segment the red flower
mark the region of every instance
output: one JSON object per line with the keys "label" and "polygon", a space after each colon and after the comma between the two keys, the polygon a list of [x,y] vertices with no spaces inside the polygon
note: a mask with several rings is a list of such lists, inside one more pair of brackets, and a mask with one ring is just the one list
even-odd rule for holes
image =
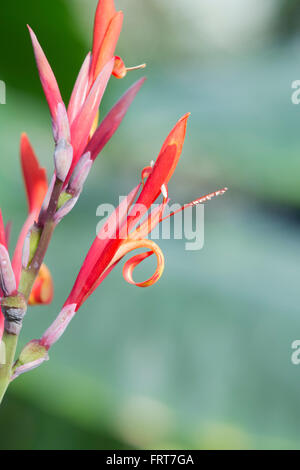
{"label": "red flower", "polygon": [[[116,46],[122,29],[123,13],[116,11],[113,0],[100,0],[96,12],[92,53],[88,54],[83,64],[74,87],[67,110],[67,117],[59,109],[66,110],[55,76],[39,43],[32,29],[28,26],[31,37],[41,82],[48,103],[53,124],[54,137],[57,144],[61,136],[58,129],[63,125],[61,121],[65,119],[64,128],[69,127],[70,136],[66,137],[73,149],[73,154],[68,173],[64,180],[66,186],[81,156],[87,152],[86,148],[97,128],[99,107],[108,82],[112,73],[118,77],[124,76],[128,70],[144,67],[144,65],[127,69],[122,60],[114,55]],[[122,103],[117,105],[118,110],[122,112],[122,117],[113,112],[108,115],[105,121],[105,130],[103,124],[98,131],[96,140],[91,144],[94,149],[93,159],[97,156],[100,151],[97,147],[98,140],[109,140],[120,124],[132,100],[143,82],[139,81],[128,92],[128,99],[123,99]],[[107,128],[109,128],[109,138],[107,132]],[[100,145],[101,151],[104,146]]]}
{"label": "red flower", "polygon": [[[126,281],[140,287],[147,287],[152,285],[160,279],[164,268],[164,257],[160,248],[152,241],[145,238],[158,224],[164,220],[163,215],[168,200],[167,185],[172,176],[180,157],[185,137],[188,114],[181,118],[170,133],[165,142],[154,165],[146,168],[142,172],[143,187],[138,197],[142,184],[135,187],[123,201],[101,229],[93,243],[84,261],[78,276],[59,316],[52,326],[46,331],[39,344],[48,349],[58,340],[73,317],[75,313],[118,263],[129,253],[138,248],[149,250],[133,257],[124,264],[123,274]],[[136,266],[154,253],[157,259],[157,267],[155,272],[150,278],[143,282],[135,282],[132,275]],[[198,199],[184,206],[178,211],[171,213],[167,218],[188,207],[203,203],[215,196],[225,192],[226,188]],[[161,194],[163,196],[163,200],[158,207],[151,211],[146,220],[141,222],[142,218],[149,210],[152,205]]]}

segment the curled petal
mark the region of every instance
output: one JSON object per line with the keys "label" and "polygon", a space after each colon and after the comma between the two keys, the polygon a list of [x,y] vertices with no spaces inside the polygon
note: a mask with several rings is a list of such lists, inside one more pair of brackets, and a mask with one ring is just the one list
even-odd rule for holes
{"label": "curled petal", "polygon": [[89,84],[89,72],[91,64],[91,53],[89,52],[82,66],[75,84],[70,100],[68,108],[68,116],[71,125],[79,113],[84,103],[87,96]]}
{"label": "curled petal", "polygon": [[114,106],[101,123],[88,144],[84,152],[91,152],[91,159],[95,160],[98,155],[102,150],[114,134],[119,127],[129,108],[138,92],[142,86],[146,79],[147,78],[142,78],[133,84],[125,93],[121,98]]}
{"label": "curled petal", "polygon": [[29,31],[31,38],[40,78],[49,107],[52,119],[55,121],[57,113],[57,108],[58,104],[63,102],[56,79],[53,72],[41,47],[33,30],[28,26]]}
{"label": "curled petal", "polygon": [[[143,240],[129,241],[123,244],[119,249],[114,259],[114,262],[122,258],[135,249],[144,248],[151,250],[133,257],[125,263],[123,271],[123,275],[125,280],[131,284],[140,287],[148,287],[156,283],[161,277],[163,273],[164,269],[164,256],[161,250],[157,244],[150,240],[145,239]],[[155,254],[157,261],[157,267],[154,274],[150,278],[143,282],[134,282],[132,275],[134,270],[140,263],[153,254]]]}
{"label": "curled petal", "polygon": [[42,264],[38,275],[36,279],[30,295],[28,303],[32,306],[37,305],[46,305],[51,303],[53,299],[54,288],[51,274],[49,270],[45,264]]}

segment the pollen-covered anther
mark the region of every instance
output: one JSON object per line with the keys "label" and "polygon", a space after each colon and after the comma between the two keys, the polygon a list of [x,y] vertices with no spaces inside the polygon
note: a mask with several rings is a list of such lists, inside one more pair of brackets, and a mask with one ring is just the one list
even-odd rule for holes
{"label": "pollen-covered anther", "polygon": [[204,196],[198,199],[193,201],[189,204],[186,206],[191,205],[195,206],[197,205],[209,201],[214,197],[220,196],[224,194],[228,189],[229,188],[224,188],[222,189]]}

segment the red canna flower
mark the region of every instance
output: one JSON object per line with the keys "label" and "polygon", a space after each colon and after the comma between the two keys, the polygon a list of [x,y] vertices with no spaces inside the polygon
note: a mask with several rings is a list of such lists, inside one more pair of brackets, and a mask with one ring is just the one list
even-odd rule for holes
{"label": "red canna flower", "polygon": [[[168,184],[177,166],[185,139],[188,113],[179,120],[166,139],[155,163],[143,169],[140,183],[128,194],[101,229],[88,252],[72,289],[59,315],[40,340],[34,340],[26,345],[14,366],[11,356],[6,364],[6,346],[2,336],[4,331],[16,340],[20,332],[27,305],[49,304],[53,297],[53,281],[50,273],[43,261],[55,227],[67,215],[77,202],[94,161],[117,130],[145,79],[140,79],[130,87],[98,126],[99,108],[110,77],[123,78],[129,70],[143,68],[145,64],[127,69],[124,62],[115,52],[123,22],[123,13],[115,9],[114,0],[99,0],[95,17],[92,51],[87,54],[76,80],[68,106],[63,102],[56,78],[34,32],[28,25],[41,82],[51,115],[54,143],[54,173],[48,189],[45,169],[41,168],[26,134],[22,134],[20,147],[21,163],[28,203],[28,215],[17,242],[12,262],[9,255],[10,222],[5,227],[0,209],[0,365],[4,365],[0,379],[0,402],[9,382],[21,374],[38,366],[48,358],[48,350],[61,336],[80,307],[126,255],[137,249],[144,249],[143,253],[132,256],[125,264],[123,270],[124,279],[129,283],[139,287],[150,287],[159,280],[164,270],[164,256],[159,246],[147,237],[158,224],[191,206],[195,206],[225,192],[226,188],[195,200],[172,213],[164,216],[168,201]],[[134,269],[152,254],[156,256],[157,266],[153,275],[143,282],[136,282],[133,278]],[[162,195],[162,200],[154,210],[151,206]]]}
{"label": "red canna flower", "polygon": [[[140,193],[141,184],[134,188],[109,218],[98,234],[87,255],[78,276],[59,316],[52,326],[46,331],[39,344],[48,350],[60,337],[76,312],[98,286],[103,282],[106,277],[127,254],[139,248],[149,250],[133,257],[125,263],[123,273],[125,280],[131,284],[141,287],[151,286],[159,280],[164,270],[164,256],[157,244],[145,238],[160,222],[164,221],[163,215],[168,200],[167,184],[171,178],[179,160],[185,138],[187,121],[189,113],[181,118],[170,133],[163,145],[155,164],[144,169],[142,173],[142,179],[147,178]],[[154,274],[144,282],[134,282],[133,277],[133,272],[137,265],[153,254],[157,257],[157,267]],[[177,211],[172,213],[165,218],[170,217],[187,208],[205,202],[213,197],[225,193],[226,188],[198,199],[187,204]],[[164,198],[158,207],[151,211],[145,221],[140,221],[160,195]]]}
{"label": "red canna flower", "polygon": [[[97,128],[99,107],[110,77],[112,73],[119,78],[124,77],[128,70],[133,70],[144,67],[146,65],[126,69],[123,60],[114,55],[116,46],[121,32],[123,20],[123,13],[116,11],[113,0],[99,0],[95,17],[93,45],[92,52],[87,55],[80,71],[73,90],[67,110],[67,114],[59,113],[60,109],[66,109],[54,74],[40,45],[35,34],[28,25],[41,82],[49,107],[53,125],[54,138],[57,145],[61,137],[58,131],[59,127],[69,128],[70,137],[62,136],[72,147],[73,153],[67,174],[63,179],[65,188],[74,170],[82,155],[87,152],[86,147]],[[128,90],[130,100],[123,100],[118,107],[119,112],[122,111],[122,118],[110,113],[105,121],[105,131],[109,127],[106,139],[106,143],[119,126],[133,98],[143,82],[138,82],[134,88]],[[102,129],[98,134],[97,142],[103,130],[103,124]]]}

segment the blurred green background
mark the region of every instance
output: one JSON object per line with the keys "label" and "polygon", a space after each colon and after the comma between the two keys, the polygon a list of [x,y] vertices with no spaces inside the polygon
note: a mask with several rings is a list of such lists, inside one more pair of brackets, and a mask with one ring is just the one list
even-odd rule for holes
{"label": "blurred green background", "polygon": [[[179,117],[188,111],[192,113],[183,155],[170,188],[172,201],[182,203],[226,185],[231,189],[226,195],[205,205],[205,247],[200,252],[186,252],[184,241],[160,241],[166,256],[166,270],[158,285],[144,290],[127,285],[122,279],[120,265],[83,307],[60,342],[52,349],[49,362],[14,382],[0,411],[0,449],[14,449],[235,448],[300,448],[300,367],[291,364],[291,342],[300,337],[299,290],[300,268],[300,115],[300,107],[291,103],[291,82],[300,78],[300,3],[292,0],[147,0],[118,0],[115,4],[125,12],[124,26],[117,52],[131,65],[146,61],[148,80],[118,132],[97,161],[78,206],[57,230],[46,259],[55,279],[55,302],[47,308],[33,308],[27,315],[21,344],[39,337],[61,308],[95,233],[97,206],[103,202],[114,204],[136,184],[141,168],[156,156],[166,135]],[[19,136],[23,130],[28,133],[41,161],[51,174],[53,148],[49,115],[37,75],[26,23],[33,27],[57,76],[64,98],[68,100],[77,72],[90,45],[96,0],[19,0],[1,4],[1,44],[0,77],[7,85],[7,104],[0,107],[1,169],[0,200],[5,218],[14,222],[13,243],[22,224],[26,208],[18,157]],[[141,76],[142,72],[132,72],[123,81],[111,80],[103,105],[103,115],[130,84]],[[151,263],[138,269],[141,278],[150,272]]]}

